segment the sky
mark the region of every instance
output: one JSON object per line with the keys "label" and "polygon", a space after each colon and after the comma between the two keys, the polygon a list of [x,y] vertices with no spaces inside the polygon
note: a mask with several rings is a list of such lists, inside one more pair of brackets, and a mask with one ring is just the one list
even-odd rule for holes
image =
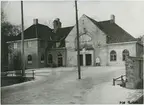
{"label": "sky", "polygon": [[[107,0],[99,0],[101,1],[93,0],[78,0],[78,12],[79,18],[84,14],[96,20],[97,21],[102,21],[109,20],[111,15],[114,14],[115,16],[115,22],[121,27],[133,36],[136,37],[140,37],[138,36],[144,35],[144,0],[140,1],[123,0],[119,1],[117,0],[113,1]],[[62,23],[62,27],[65,27],[75,25],[76,21],[75,20],[75,7],[74,0],[70,0],[64,1],[57,0],[53,1],[24,1],[23,6],[24,4],[24,21],[25,29],[32,25],[33,23],[33,19],[38,18],[39,23],[47,25],[52,28],[52,23],[55,18],[59,18]],[[17,25],[21,24],[21,8],[20,1],[10,1],[6,2],[2,2],[2,6],[6,15],[8,21],[12,23]]]}

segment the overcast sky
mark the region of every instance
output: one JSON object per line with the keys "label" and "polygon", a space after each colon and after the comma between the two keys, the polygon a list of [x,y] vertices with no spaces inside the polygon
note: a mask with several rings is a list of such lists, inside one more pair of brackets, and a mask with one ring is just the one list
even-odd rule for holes
{"label": "overcast sky", "polygon": [[[116,23],[124,29],[129,33],[135,37],[139,37],[140,35],[144,35],[144,1],[109,1],[111,0],[105,1],[100,1],[92,0],[94,1],[86,0],[88,1],[79,0],[78,2],[78,6],[79,18],[84,14],[90,17],[91,17],[97,21],[109,20],[111,14],[114,14],[116,18]],[[24,20],[25,28],[26,28],[33,24],[33,20],[34,18],[38,18],[39,19],[39,23],[49,25],[49,27],[52,27],[52,21],[56,18],[60,18],[63,27],[75,25],[75,9],[74,0],[68,1],[24,1]],[[2,2],[2,5],[7,16],[7,20],[13,24],[20,24],[21,22],[20,5],[20,1],[9,1],[4,4],[4,6]]]}

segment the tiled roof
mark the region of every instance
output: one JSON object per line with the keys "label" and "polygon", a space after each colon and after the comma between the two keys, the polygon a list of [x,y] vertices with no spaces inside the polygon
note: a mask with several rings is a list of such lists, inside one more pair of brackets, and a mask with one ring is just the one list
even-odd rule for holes
{"label": "tiled roof", "polygon": [[56,32],[55,34],[54,32],[54,35],[52,37],[53,40],[57,41],[61,41],[59,48],[60,47],[64,47],[65,46],[65,42],[64,41],[67,36],[72,29],[74,27],[72,26],[70,27],[59,28]]}
{"label": "tiled roof", "polygon": [[115,23],[113,21],[113,24],[110,20],[98,22],[91,18],[87,16],[94,24],[98,27],[107,35],[108,35],[107,39],[108,37],[107,43],[116,43],[123,42],[136,41],[136,39],[132,36],[119,26]]}
{"label": "tiled roof", "polygon": [[[28,28],[25,30],[24,31],[24,39],[41,38],[39,39],[46,40],[50,40],[57,41],[64,40],[67,36],[69,32],[70,32],[73,27],[74,26],[69,27],[59,28],[55,34],[53,31],[53,29],[52,29],[47,26],[40,24],[35,24],[37,25],[33,25]],[[21,33],[16,36],[13,36],[8,39],[8,41],[21,40]]]}
{"label": "tiled roof", "polygon": [[[28,28],[24,31],[24,38],[27,39],[35,38],[39,38],[43,40],[49,40],[58,41],[62,40],[61,41],[60,47],[64,46],[65,44],[64,40],[72,29],[73,27],[74,26],[69,27],[59,28],[55,34],[53,31],[53,29],[52,29],[47,26],[40,24],[35,24],[37,25],[33,25]],[[115,23],[111,23],[111,21],[110,20],[106,21],[104,21],[98,22],[91,18],[87,16],[92,22],[104,32],[107,36],[107,43],[113,43],[126,42],[133,41],[137,40],[133,37],[119,26]],[[21,40],[21,34],[20,34],[17,36],[9,38],[9,41],[17,40]]]}
{"label": "tiled roof", "polygon": [[[24,39],[41,38],[40,39],[46,40],[44,39],[50,40],[50,36],[53,35],[52,30],[53,29],[51,29],[47,26],[40,24],[35,24],[37,25],[33,25],[28,28],[24,31]],[[18,36],[12,37],[8,40],[10,41],[19,40],[21,40],[21,33],[17,35]]]}
{"label": "tiled roof", "polygon": [[52,36],[53,40],[61,40],[65,39],[71,30],[72,30],[73,26],[69,27],[59,28],[56,32],[56,34],[55,32],[53,38]]}

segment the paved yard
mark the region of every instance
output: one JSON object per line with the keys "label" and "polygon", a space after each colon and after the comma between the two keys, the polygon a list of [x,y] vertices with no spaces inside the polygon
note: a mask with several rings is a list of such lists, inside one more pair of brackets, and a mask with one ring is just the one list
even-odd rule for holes
{"label": "paved yard", "polygon": [[[124,68],[122,67],[82,67],[82,79],[80,80],[77,79],[77,72],[76,68],[60,68],[50,69],[46,68],[38,70],[37,68],[36,73],[36,80],[25,83],[20,84],[6,87],[2,88],[2,103],[5,104],[70,104],[77,103],[75,104],[84,103],[91,103],[86,100],[89,98],[89,92],[95,87],[101,88],[104,85],[101,85],[111,81],[112,84],[112,78],[115,77],[120,76],[120,75],[125,73]],[[100,96],[98,96],[92,99],[96,100],[95,99]],[[99,103],[98,100],[96,104]],[[96,90],[99,91],[99,90],[100,89]]]}

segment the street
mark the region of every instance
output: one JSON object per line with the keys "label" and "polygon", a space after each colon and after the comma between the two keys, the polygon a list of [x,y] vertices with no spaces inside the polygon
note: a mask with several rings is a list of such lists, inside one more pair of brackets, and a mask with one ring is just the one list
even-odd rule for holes
{"label": "street", "polygon": [[[124,68],[125,67],[82,67],[82,73],[81,71],[82,79],[78,81],[78,74],[76,69],[74,70],[70,70],[66,71],[67,68],[63,68],[62,67],[60,71],[56,70],[61,68],[56,68],[51,70],[50,73],[44,73],[40,75],[39,76],[37,71],[36,75],[36,80],[25,83],[20,84],[1,88],[2,94],[2,104],[79,104],[92,103],[87,100],[88,99],[92,98],[90,96],[89,98],[89,93],[94,87],[98,87],[98,93],[96,97],[91,99],[96,100],[97,98],[96,104],[100,103],[97,97],[99,97],[100,97],[100,94],[99,89],[104,85],[101,85],[111,81],[112,84],[112,78],[114,78],[124,74],[125,73]],[[51,68],[45,68],[44,71],[45,71]],[[37,79],[37,78],[39,78],[41,79]]]}

